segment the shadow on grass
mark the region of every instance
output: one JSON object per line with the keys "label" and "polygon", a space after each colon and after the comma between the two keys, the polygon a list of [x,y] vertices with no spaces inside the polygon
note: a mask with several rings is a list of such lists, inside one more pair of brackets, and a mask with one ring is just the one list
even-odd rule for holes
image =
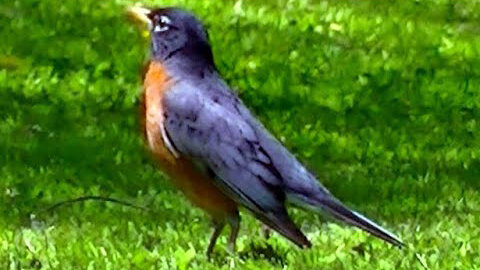
{"label": "shadow on grass", "polygon": [[273,246],[265,242],[261,245],[254,243],[250,243],[248,251],[239,252],[238,256],[242,259],[246,260],[250,259],[257,260],[267,260],[274,264],[283,265],[285,264],[285,256],[279,253],[275,250]]}

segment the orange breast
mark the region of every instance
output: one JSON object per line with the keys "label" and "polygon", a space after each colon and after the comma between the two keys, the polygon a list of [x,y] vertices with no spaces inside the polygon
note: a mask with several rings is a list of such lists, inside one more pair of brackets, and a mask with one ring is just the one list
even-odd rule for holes
{"label": "orange breast", "polygon": [[163,96],[169,90],[173,82],[160,62],[151,61],[145,74],[144,83],[144,94],[142,116],[142,122],[144,125],[144,133],[146,141],[156,160],[172,179],[174,183],[193,203],[206,211],[215,218],[219,218],[227,216],[231,213],[235,212],[237,208],[236,204],[216,187],[208,176],[196,168],[192,162],[187,158],[180,156],[176,157],[166,145],[162,133],[164,122],[164,115]]}

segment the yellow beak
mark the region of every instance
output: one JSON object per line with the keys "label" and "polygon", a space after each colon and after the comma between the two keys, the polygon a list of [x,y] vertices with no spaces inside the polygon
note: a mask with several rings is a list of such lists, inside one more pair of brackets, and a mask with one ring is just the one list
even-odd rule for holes
{"label": "yellow beak", "polygon": [[130,15],[137,21],[139,21],[147,25],[149,30],[151,30],[153,26],[152,27],[152,23],[149,17],[147,16],[152,12],[149,9],[137,6],[133,6],[135,7],[129,7],[127,11],[129,15]]}

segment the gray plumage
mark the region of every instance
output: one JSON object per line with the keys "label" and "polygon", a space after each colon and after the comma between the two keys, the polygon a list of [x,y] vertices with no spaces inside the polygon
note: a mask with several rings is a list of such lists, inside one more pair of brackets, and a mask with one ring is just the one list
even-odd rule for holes
{"label": "gray plumage", "polygon": [[310,246],[309,242],[289,218],[285,206],[287,199],[298,205],[329,213],[338,219],[362,229],[397,246],[404,245],[398,238],[370,220],[344,206],[278,141],[263,126],[252,114],[222,79],[216,70],[208,41],[208,36],[201,24],[192,14],[171,7],[152,12],[156,17],[151,18],[155,24],[157,16],[169,16],[171,30],[153,34],[153,57],[163,63],[171,76],[172,86],[165,94],[163,101],[165,112],[165,131],[177,153],[194,161],[214,175],[215,184],[238,203],[252,212],[256,217],[300,246]]}
{"label": "gray plumage", "polygon": [[[290,197],[296,205],[312,207],[331,213],[334,217],[361,228],[396,245],[401,245],[401,241],[393,235],[371,221],[345,207],[329,193],[308,170],[258,122],[235,94],[227,86],[216,72],[212,71],[204,74],[203,79],[197,78],[195,86],[180,78],[174,79],[176,82],[170,91],[166,93],[165,99],[166,121],[165,128],[176,150],[210,169],[216,176],[217,185],[241,205],[248,209],[264,222],[274,228],[278,218],[286,219],[285,200]],[[283,234],[289,237],[288,232],[279,232]]]}

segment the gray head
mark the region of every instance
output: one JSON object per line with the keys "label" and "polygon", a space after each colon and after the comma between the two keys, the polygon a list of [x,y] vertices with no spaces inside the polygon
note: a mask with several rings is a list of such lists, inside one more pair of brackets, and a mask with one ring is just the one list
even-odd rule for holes
{"label": "gray head", "polygon": [[148,24],[151,35],[152,50],[154,59],[164,62],[171,61],[177,62],[180,61],[185,61],[195,65],[205,65],[213,67],[213,57],[208,39],[208,35],[201,22],[191,13],[178,8],[169,7],[150,10],[142,8],[132,8],[130,10],[135,16]]}

